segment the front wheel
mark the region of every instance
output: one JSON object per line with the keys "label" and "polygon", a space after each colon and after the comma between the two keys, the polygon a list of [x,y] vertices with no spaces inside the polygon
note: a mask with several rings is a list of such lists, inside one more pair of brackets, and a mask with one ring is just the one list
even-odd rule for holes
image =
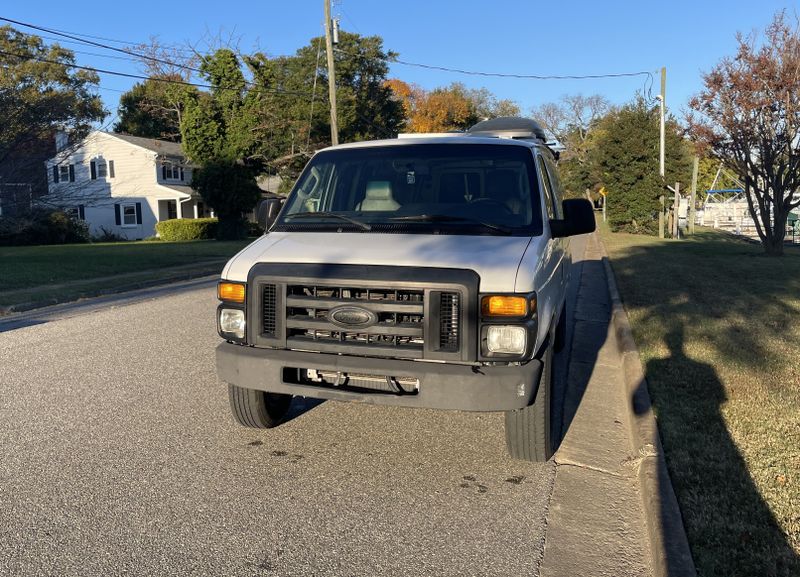
{"label": "front wheel", "polygon": [[512,458],[528,461],[541,462],[549,460],[553,454],[553,442],[551,431],[553,367],[553,345],[549,343],[542,357],[543,366],[534,404],[521,409],[505,412],[505,426],[507,450]]}
{"label": "front wheel", "polygon": [[291,395],[266,392],[252,389],[244,388],[229,384],[229,397],[231,409],[234,419],[241,425],[252,428],[262,429],[275,427],[283,421],[289,410],[292,399]]}

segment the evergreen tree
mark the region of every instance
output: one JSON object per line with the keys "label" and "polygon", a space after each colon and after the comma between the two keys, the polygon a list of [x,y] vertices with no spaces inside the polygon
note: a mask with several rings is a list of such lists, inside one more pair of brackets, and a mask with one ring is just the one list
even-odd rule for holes
{"label": "evergreen tree", "polygon": [[612,230],[649,234],[656,234],[657,230],[660,194],[668,194],[663,185],[679,182],[688,183],[691,177],[691,157],[688,144],[681,135],[680,127],[671,119],[667,121],[665,154],[666,168],[665,183],[661,181],[658,171],[659,163],[659,116],[658,109],[646,103],[640,96],[633,102],[613,111],[601,120],[590,157],[598,173],[600,181],[608,191],[608,217]]}

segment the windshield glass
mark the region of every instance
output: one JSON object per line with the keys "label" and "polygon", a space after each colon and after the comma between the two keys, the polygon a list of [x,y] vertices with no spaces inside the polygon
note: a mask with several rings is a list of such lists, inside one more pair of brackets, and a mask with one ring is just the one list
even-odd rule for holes
{"label": "windshield glass", "polygon": [[339,229],[382,232],[436,232],[448,234],[501,234],[532,235],[541,234],[541,213],[536,175],[531,150],[525,147],[483,144],[414,144],[332,150],[319,153],[309,163],[296,184],[277,223],[277,230]]}

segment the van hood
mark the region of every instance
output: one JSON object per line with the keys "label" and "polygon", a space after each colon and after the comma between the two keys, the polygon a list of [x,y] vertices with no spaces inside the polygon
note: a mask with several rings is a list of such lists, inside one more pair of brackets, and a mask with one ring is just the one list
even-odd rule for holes
{"label": "van hood", "polygon": [[480,277],[480,291],[485,292],[514,292],[519,265],[528,246],[538,238],[502,236],[420,235],[389,234],[272,232],[254,242],[229,261],[222,273],[224,280],[246,281],[249,270],[255,263],[310,263],[448,268],[474,270]]}

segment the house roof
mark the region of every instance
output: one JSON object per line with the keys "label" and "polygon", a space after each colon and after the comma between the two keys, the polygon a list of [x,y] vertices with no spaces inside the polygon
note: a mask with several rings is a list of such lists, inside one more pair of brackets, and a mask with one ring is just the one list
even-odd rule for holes
{"label": "house roof", "polygon": [[133,136],[119,133],[106,132],[104,133],[135,145],[164,155],[171,156],[184,157],[184,153],[181,144],[168,141],[142,137]]}
{"label": "house roof", "polygon": [[194,193],[193,189],[187,185],[179,185],[159,183],[159,188],[164,188],[172,190],[187,196],[185,197],[187,198],[191,197]]}

